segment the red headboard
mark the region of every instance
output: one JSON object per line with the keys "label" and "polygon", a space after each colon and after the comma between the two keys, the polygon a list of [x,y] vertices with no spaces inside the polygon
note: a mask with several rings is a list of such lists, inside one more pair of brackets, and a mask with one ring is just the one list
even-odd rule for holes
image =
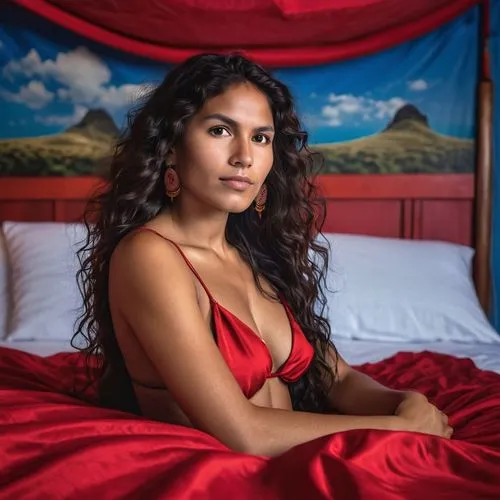
{"label": "red headboard", "polygon": [[320,179],[321,187],[328,201],[328,216],[324,232],[343,232],[411,239],[423,239],[440,240],[469,245],[473,245],[473,220],[474,178],[472,174],[459,174],[434,175],[419,174],[415,175],[351,175],[325,176]]}
{"label": "red headboard", "polygon": [[[322,176],[317,179],[322,192],[327,199],[328,213],[324,231],[353,233],[411,239],[435,239],[471,245],[473,241],[472,226],[473,216],[474,180],[472,174],[418,175],[364,175],[334,175]],[[98,182],[95,178],[80,177],[76,178],[8,178],[0,179],[0,220],[35,221],[77,221],[81,216],[85,201]]]}

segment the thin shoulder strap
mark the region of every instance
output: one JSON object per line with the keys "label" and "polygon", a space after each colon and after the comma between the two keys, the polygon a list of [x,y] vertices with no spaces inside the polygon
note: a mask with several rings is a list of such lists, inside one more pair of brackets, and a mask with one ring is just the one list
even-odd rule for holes
{"label": "thin shoulder strap", "polygon": [[211,302],[216,302],[209,290],[194,267],[181,249],[177,243],[161,234],[157,231],[148,227],[142,226],[135,229],[134,231],[144,231],[153,233],[174,245],[174,246],[178,251],[192,272],[198,280],[204,289],[208,296]]}

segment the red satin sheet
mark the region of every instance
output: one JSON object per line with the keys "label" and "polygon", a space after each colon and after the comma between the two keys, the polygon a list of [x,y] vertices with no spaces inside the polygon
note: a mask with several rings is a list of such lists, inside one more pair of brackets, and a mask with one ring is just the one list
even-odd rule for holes
{"label": "red satin sheet", "polygon": [[[419,389],[449,415],[455,431],[452,441],[422,434],[366,430],[339,433],[298,446],[275,458],[252,456],[230,451],[215,439],[199,431],[150,421],[121,412],[102,409],[70,395],[75,379],[75,364],[79,354],[59,354],[45,358],[2,347],[0,353],[0,499],[115,499],[119,498],[176,499],[208,498],[221,499],[382,499],[500,499],[500,374],[478,370],[470,360],[427,352],[417,354],[401,353],[381,362],[364,365],[358,368],[391,387]],[[83,372],[81,367],[76,376],[82,381]]]}

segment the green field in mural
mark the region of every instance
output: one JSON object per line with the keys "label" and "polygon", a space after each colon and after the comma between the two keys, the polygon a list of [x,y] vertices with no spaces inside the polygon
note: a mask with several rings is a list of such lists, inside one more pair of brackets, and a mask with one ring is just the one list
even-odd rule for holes
{"label": "green field in mural", "polygon": [[[461,139],[438,134],[429,127],[428,120],[413,105],[406,105],[399,110],[384,130],[368,137],[337,143],[313,145],[312,149],[321,153],[324,159],[321,173],[418,173],[471,172],[474,164],[474,142],[469,139]],[[31,138],[20,138],[0,141],[0,176],[63,176],[90,175],[104,172],[109,161],[119,131],[110,115],[102,109],[89,111],[80,122],[57,134]]]}

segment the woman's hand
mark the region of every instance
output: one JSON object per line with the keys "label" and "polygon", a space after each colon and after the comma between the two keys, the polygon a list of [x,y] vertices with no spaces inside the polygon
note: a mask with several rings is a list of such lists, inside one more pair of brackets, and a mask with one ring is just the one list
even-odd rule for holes
{"label": "woman's hand", "polygon": [[442,437],[449,439],[453,432],[453,428],[448,425],[448,417],[431,403],[428,400],[423,394],[416,392],[410,392],[405,398],[397,407],[394,414],[398,417],[398,422],[400,430],[425,433]]}

